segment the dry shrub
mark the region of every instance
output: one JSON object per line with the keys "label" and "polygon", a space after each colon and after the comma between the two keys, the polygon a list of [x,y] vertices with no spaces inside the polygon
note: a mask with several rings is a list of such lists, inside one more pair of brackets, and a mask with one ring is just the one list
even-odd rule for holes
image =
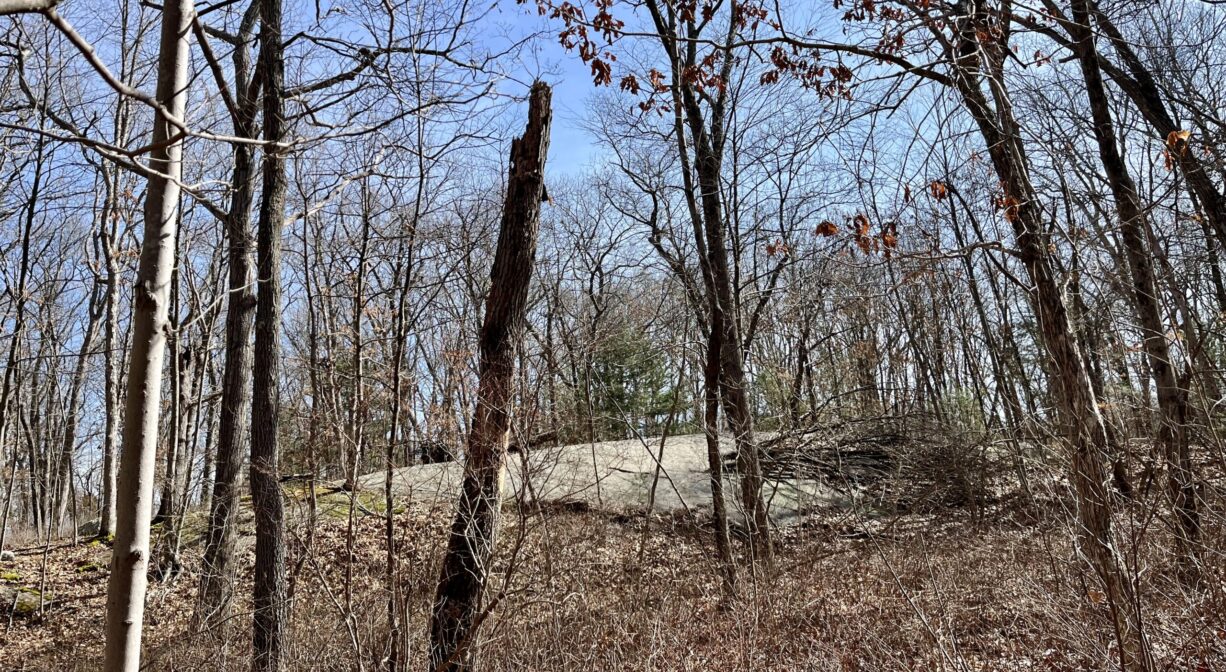
{"label": "dry shrub", "polygon": [[774,478],[819,479],[873,508],[892,513],[927,513],[949,508],[974,507],[977,511],[994,502],[1009,458],[1004,448],[991,442],[991,436],[982,429],[941,421],[929,414],[914,414],[844,421],[778,436],[764,442],[764,470]]}
{"label": "dry shrub", "polygon": [[[989,505],[978,522],[959,509],[884,517],[870,510],[833,511],[781,532],[777,571],[771,578],[743,571],[739,597],[725,601],[712,562],[713,550],[701,521],[574,511],[551,506],[509,513],[491,591],[503,598],[482,631],[483,670],[703,670],[1106,669],[1114,653],[1106,605],[1094,597],[1093,583],[1073,549],[1069,512],[1057,506],[1021,520],[1007,507]],[[312,552],[299,564],[301,545],[291,553],[290,567],[298,566],[286,670],[378,669],[387,644],[382,518],[370,515],[359,520],[350,582],[345,520],[327,515],[317,524]],[[1220,553],[1206,553],[1206,590],[1187,593],[1169,579],[1169,534],[1139,508],[1121,509],[1117,522],[1122,547],[1136,579],[1159,664],[1172,669],[1222,669],[1226,664],[1226,608],[1221,587],[1224,566]],[[186,573],[173,584],[152,587],[145,657],[151,670],[242,670],[248,666],[250,603],[238,604],[233,628],[225,633],[192,631],[188,623],[200,558],[189,552]],[[16,622],[0,644],[6,668],[93,670],[101,647],[102,576],[81,581],[62,573],[51,587],[74,597],[56,604],[41,622]],[[410,506],[396,516],[400,592],[406,606],[411,667],[425,660],[426,622],[450,515],[447,507]],[[81,560],[106,561],[107,548],[65,547],[52,550],[48,565],[63,568]],[[1207,517],[1206,547],[1221,548],[1225,536],[1218,516]],[[37,571],[37,555],[22,555],[19,572]],[[250,594],[250,565],[238,590]],[[304,540],[304,524],[290,538]]]}

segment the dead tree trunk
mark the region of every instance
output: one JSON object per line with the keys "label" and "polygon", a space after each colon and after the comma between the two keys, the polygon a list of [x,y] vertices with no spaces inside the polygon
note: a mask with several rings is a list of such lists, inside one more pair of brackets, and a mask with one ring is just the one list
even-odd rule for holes
{"label": "dead tree trunk", "polygon": [[163,5],[156,96],[158,101],[175,119],[168,119],[162,111],[155,113],[149,166],[158,173],[149,177],[144,212],[144,236],[134,296],[131,349],[118,481],[116,492],[117,521],[108,588],[104,669],[109,672],[138,671],[145,597],[163,365],[172,270],[174,266],[182,163],[182,133],[177,127],[186,109],[190,31],[195,12],[192,0],[167,0]]}
{"label": "dead tree trunk", "polygon": [[529,121],[524,135],[513,141],[506,196],[480,340],[480,359],[478,397],[466,451],[463,483],[433,607],[430,631],[430,666],[435,671],[465,671],[475,669],[475,635],[482,619],[497,603],[483,604],[500,518],[503,474],[510,424],[515,352],[522,337],[528,290],[534,264],[540,207],[544,194],[543,172],[549,141],[551,89],[539,81],[532,86],[529,102]]}

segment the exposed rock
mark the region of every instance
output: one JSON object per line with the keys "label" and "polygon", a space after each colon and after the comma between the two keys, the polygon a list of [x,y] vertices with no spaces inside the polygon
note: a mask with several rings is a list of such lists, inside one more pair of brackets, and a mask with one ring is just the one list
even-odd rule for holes
{"label": "exposed rock", "polygon": [[99,534],[100,528],[100,519],[95,519],[83,523],[78,526],[77,532],[78,536],[87,538],[91,537],[95,537]]}
{"label": "exposed rock", "polygon": [[[648,509],[661,515],[709,510],[712,501],[706,438],[704,434],[670,435],[662,447],[660,438],[613,441],[560,446],[537,445],[508,457],[503,496],[519,505],[552,507],[575,511],[581,508],[615,514]],[[781,478],[769,481],[765,493],[771,515],[777,524],[791,524],[813,511],[843,504],[844,496],[818,478]],[[417,464],[392,471],[393,495],[417,501],[434,501],[454,505],[463,480],[463,462],[447,461],[439,463]],[[358,477],[355,493],[383,493],[387,473],[382,470]],[[731,469],[724,473],[729,493],[737,493],[737,478]],[[339,514],[347,515],[350,499],[335,498]],[[723,447],[730,450],[734,442],[724,436]],[[332,485],[335,491],[349,487],[339,482]],[[758,438],[765,440],[773,434],[765,431]],[[733,518],[740,514],[730,511]]]}
{"label": "exposed rock", "polygon": [[7,617],[11,615],[20,618],[28,618],[39,610],[41,594],[36,589],[25,587],[18,587],[0,586],[0,613]]}
{"label": "exposed rock", "polygon": [[441,441],[428,440],[419,442],[420,459],[422,464],[434,464],[454,461],[455,457],[454,453],[448,444]]}

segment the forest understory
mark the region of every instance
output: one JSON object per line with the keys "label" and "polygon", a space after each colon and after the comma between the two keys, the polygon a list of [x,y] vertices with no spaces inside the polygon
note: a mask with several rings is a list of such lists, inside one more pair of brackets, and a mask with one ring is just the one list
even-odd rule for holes
{"label": "forest understory", "polygon": [[[750,569],[743,534],[736,537],[742,580],[735,598],[725,598],[713,558],[709,515],[595,510],[565,501],[505,504],[506,522],[491,584],[492,612],[482,629],[481,649],[486,670],[1099,670],[1116,657],[1108,606],[1072,547],[1074,512],[1059,460],[1029,466],[1026,493],[1000,456],[982,462],[976,483],[992,484],[978,494],[959,492],[967,480],[948,470],[917,479],[917,466],[854,485],[847,476],[864,473],[852,465],[833,478],[854,495],[850,507],[829,507],[778,529],[774,570]],[[312,525],[305,488],[288,489],[290,644],[283,662],[287,670],[376,669],[387,662],[386,510],[380,492],[358,492],[352,534],[349,527],[350,494],[321,488]],[[0,657],[11,670],[94,670],[101,643],[109,545],[96,539],[25,546],[1,567],[4,589],[26,590],[28,614],[7,609]],[[1162,489],[1140,477],[1134,500],[1116,499],[1115,522],[1142,607],[1158,670],[1226,670],[1226,560],[1217,550],[1204,554],[1202,583],[1193,589],[1172,578],[1169,523],[1153,514]],[[182,567],[170,576],[155,577],[148,594],[144,670],[240,670],[249,662],[250,632],[239,626],[200,631],[191,621],[201,571],[201,515],[192,511],[185,517]],[[407,610],[407,644],[414,659],[425,658],[431,599],[453,509],[448,503],[397,501],[392,510],[399,575],[395,593]],[[1222,525],[1222,470],[1206,458],[1204,547],[1226,548],[1226,529]],[[250,513],[241,516],[240,567],[235,622],[248,618],[253,572]],[[925,443],[862,427],[861,435],[891,437],[893,458],[916,456]],[[155,535],[153,555],[164,551],[164,537]]]}

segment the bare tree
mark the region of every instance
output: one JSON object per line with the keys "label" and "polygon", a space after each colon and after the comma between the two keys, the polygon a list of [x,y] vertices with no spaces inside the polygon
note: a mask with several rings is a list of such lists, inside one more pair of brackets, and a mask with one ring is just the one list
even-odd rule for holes
{"label": "bare tree", "polygon": [[[234,143],[233,150],[232,189],[226,227],[228,242],[228,286],[225,335],[225,360],[215,468],[198,611],[207,621],[225,623],[233,593],[234,563],[240,495],[239,481],[251,415],[251,339],[256,299],[251,276],[253,239],[250,222],[254,185],[254,150],[248,143]],[[247,138],[255,136],[258,97],[257,82],[251,73],[249,48],[260,13],[260,3],[254,0],[243,14],[236,34],[225,38],[232,40],[233,90],[237,92],[233,117],[237,135]]]}
{"label": "bare tree", "polygon": [[[182,162],[182,136],[172,120],[160,110],[155,117],[150,165],[158,175],[149,179],[146,195],[144,240],[137,279],[122,447],[117,488],[117,522],[111,572],[108,587],[105,669],[111,672],[139,670],[141,636],[150,548],[149,539],[160,408],[162,374],[171,279],[175,258]],[[191,0],[164,3],[159,51],[157,101],[176,120],[182,119],[186,109],[190,28],[195,12]]]}
{"label": "bare tree", "polygon": [[1153,233],[1135,183],[1117,146],[1117,139],[1091,23],[1091,3],[1087,0],[1072,0],[1069,28],[1085,81],[1099,153],[1119,214],[1124,249],[1131,272],[1137,318],[1144,331],[1144,344],[1162,418],[1159,425],[1158,438],[1166,456],[1170,495],[1176,520],[1175,554],[1179,575],[1187,582],[1195,584],[1199,571],[1200,521],[1186,425],[1189,414],[1186,386],[1177,375],[1159,305],[1160,295],[1155,275],[1155,258],[1150,245]]}

